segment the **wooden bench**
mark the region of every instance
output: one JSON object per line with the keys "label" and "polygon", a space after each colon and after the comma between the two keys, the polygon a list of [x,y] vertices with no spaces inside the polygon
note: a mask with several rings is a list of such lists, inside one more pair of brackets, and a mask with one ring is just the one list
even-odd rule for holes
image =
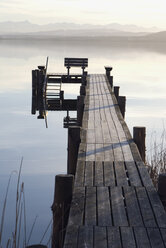
{"label": "wooden bench", "polygon": [[82,74],[84,74],[84,71],[87,66],[88,68],[88,59],[86,58],[65,58],[64,61],[64,65],[67,69],[68,70],[67,72],[69,77],[70,72],[70,68],[73,67],[81,67],[82,69]]}

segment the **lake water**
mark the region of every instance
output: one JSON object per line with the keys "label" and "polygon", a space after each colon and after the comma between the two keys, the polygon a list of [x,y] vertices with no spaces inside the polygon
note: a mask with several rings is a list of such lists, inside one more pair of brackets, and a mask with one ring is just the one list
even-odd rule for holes
{"label": "lake water", "polygon": [[[67,165],[67,130],[63,128],[64,112],[52,112],[48,114],[48,129],[45,128],[44,120],[37,120],[36,116],[31,115],[31,70],[37,68],[38,65],[45,64],[46,56],[49,56],[49,72],[65,72],[64,63],[64,57],[89,57],[89,62],[88,73],[104,73],[104,66],[109,65],[113,66],[114,85],[120,86],[120,95],[125,95],[127,98],[126,121],[131,131],[133,126],[146,126],[147,130],[147,150],[151,150],[151,138],[156,132],[156,137],[160,137],[166,120],[166,53],[165,48],[161,44],[155,45],[140,45],[113,43],[94,44],[93,42],[88,43],[80,42],[71,42],[67,44],[64,42],[56,42],[40,41],[33,42],[27,41],[0,41],[0,109],[1,113],[0,130],[0,183],[1,187],[0,192],[0,211],[2,211],[6,188],[10,173],[15,170],[19,170],[21,158],[23,157],[23,166],[21,176],[21,181],[24,182],[25,190],[27,231],[28,235],[35,218],[36,223],[29,243],[39,243],[51,219],[51,206],[53,199],[55,175],[59,173],[65,173]],[[4,233],[3,238],[4,244],[11,233],[13,228],[15,209],[16,185],[17,175],[13,174],[9,190],[5,219]],[[79,89],[78,85],[63,86],[65,93],[65,97],[74,98],[78,95]],[[50,237],[49,231],[42,243],[47,244]]]}

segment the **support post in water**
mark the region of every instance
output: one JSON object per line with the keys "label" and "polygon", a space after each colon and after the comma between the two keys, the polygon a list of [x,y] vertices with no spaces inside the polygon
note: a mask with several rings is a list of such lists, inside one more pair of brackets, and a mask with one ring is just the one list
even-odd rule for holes
{"label": "support post in water", "polygon": [[78,154],[79,145],[81,140],[80,137],[80,127],[76,126],[72,127],[69,127],[68,130],[68,152],[67,169],[67,173],[70,174],[75,175],[76,169],[77,160]]}
{"label": "support post in water", "polygon": [[136,144],[140,153],[142,159],[145,163],[146,151],[145,142],[146,132],[146,128],[144,127],[134,127],[133,130],[133,137],[134,141]]}
{"label": "support post in water", "polygon": [[114,94],[118,102],[119,92],[119,88],[121,87],[117,86],[114,86]]}
{"label": "support post in water", "polygon": [[109,66],[105,66],[106,74],[107,77],[110,85],[112,89],[113,85],[113,76],[111,76],[111,72],[113,68]]}
{"label": "support post in water", "polygon": [[161,201],[165,209],[166,209],[166,173],[161,173],[163,174],[159,174],[158,181],[158,193]]}
{"label": "support post in water", "polygon": [[81,85],[80,88],[80,95],[84,95],[85,97],[86,93],[86,86],[85,85]]}
{"label": "support post in water", "polygon": [[126,103],[126,97],[124,96],[119,96],[118,99],[118,103],[121,113],[123,117],[124,119],[125,117]]}
{"label": "support post in water", "polygon": [[77,120],[78,126],[82,126],[83,113],[84,109],[84,102],[85,96],[81,95],[82,96],[78,96],[77,99]]}
{"label": "support post in water", "polygon": [[72,196],[74,177],[73,175],[67,175],[59,174],[61,175],[56,175],[55,180],[55,184],[54,199],[52,207],[53,215],[53,227],[52,244],[52,248],[62,248],[64,240],[66,227],[67,225],[70,207]]}

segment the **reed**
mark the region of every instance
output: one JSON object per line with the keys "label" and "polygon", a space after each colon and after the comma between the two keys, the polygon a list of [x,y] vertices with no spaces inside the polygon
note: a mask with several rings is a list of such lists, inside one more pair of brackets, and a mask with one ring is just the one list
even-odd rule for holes
{"label": "reed", "polygon": [[147,161],[147,165],[149,173],[156,188],[157,188],[158,178],[159,174],[162,173],[166,173],[166,131],[164,127],[161,135],[159,139],[158,138],[157,134],[155,132],[152,136],[151,134],[151,147],[149,151],[148,152]]}

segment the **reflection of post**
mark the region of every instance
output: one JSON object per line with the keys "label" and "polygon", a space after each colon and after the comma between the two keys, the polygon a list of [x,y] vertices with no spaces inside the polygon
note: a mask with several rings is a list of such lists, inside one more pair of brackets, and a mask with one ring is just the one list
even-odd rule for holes
{"label": "reflection of post", "polygon": [[43,98],[43,88],[45,73],[45,66],[38,66],[39,70],[38,75],[38,100],[39,116],[36,118],[40,119],[44,119],[44,113]]}
{"label": "reflection of post", "polygon": [[136,144],[140,153],[142,159],[145,163],[145,154],[146,156],[145,152],[146,148],[145,147],[145,142],[146,132],[146,128],[144,127],[134,127],[133,130],[133,137],[134,141]]}
{"label": "reflection of post", "polygon": [[119,92],[119,88],[121,87],[117,86],[114,86],[114,94],[118,102]]}
{"label": "reflection of post", "polygon": [[68,160],[67,173],[75,175],[77,161],[79,145],[81,140],[80,139],[80,127],[76,126],[72,127],[69,127],[68,130]]}
{"label": "reflection of post", "polygon": [[36,114],[37,104],[37,92],[38,76],[38,70],[32,70],[32,103],[31,114]]}
{"label": "reflection of post", "polygon": [[78,126],[82,126],[83,113],[84,109],[84,102],[85,96],[81,95],[82,96],[78,96],[77,99],[77,120]]}
{"label": "reflection of post", "polygon": [[69,212],[72,196],[74,177],[73,175],[56,175],[55,182],[54,201],[52,206],[53,216],[53,227],[52,244],[52,248],[59,248],[63,247],[64,238],[65,234],[65,230],[67,225],[68,220]]}
{"label": "reflection of post", "polygon": [[120,110],[122,114],[123,118],[125,118],[125,114],[126,104],[126,97],[124,96],[119,96],[118,98],[118,102]]}

